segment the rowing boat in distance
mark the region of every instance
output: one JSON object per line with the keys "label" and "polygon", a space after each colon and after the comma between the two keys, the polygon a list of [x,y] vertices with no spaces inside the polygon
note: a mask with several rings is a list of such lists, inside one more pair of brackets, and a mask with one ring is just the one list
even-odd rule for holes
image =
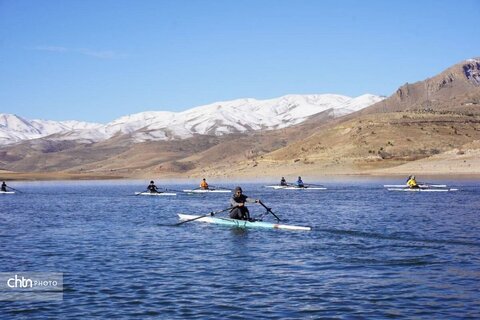
{"label": "rowing boat in distance", "polygon": [[205,216],[204,217],[196,215],[178,214],[180,221],[186,221],[191,220],[208,223],[237,227],[242,228],[257,228],[280,229],[291,230],[310,231],[312,228],[308,226],[303,226],[289,225],[259,221],[252,221],[240,220],[228,218],[221,218],[217,217]]}
{"label": "rowing boat in distance", "polygon": [[[447,185],[443,184],[420,184],[419,187],[422,188],[430,188],[428,187],[435,188],[447,188]],[[406,184],[401,184],[403,185],[384,185],[385,188],[402,188],[406,187]]]}
{"label": "rowing boat in distance", "polygon": [[148,196],[174,196],[178,195],[176,193],[164,192],[158,192],[154,193],[148,192],[135,192],[135,195]]}
{"label": "rowing boat in distance", "polygon": [[231,191],[226,189],[186,189],[182,191],[188,193],[231,193]]}
{"label": "rowing boat in distance", "polygon": [[437,188],[411,188],[405,187],[403,188],[387,188],[388,191],[392,191],[409,192],[445,192],[458,191],[458,189],[454,188],[447,188],[443,189]]}
{"label": "rowing boat in distance", "polygon": [[272,188],[275,190],[325,190],[328,188],[324,187],[312,186],[307,186],[301,187],[290,185],[286,186],[276,185],[272,185],[268,186],[264,186],[268,188]]}

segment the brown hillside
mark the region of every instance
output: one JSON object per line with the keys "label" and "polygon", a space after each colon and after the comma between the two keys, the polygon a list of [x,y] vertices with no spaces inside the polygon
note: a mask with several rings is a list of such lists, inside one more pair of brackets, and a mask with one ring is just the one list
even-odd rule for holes
{"label": "brown hillside", "polygon": [[[438,75],[428,79],[411,84],[406,84],[401,87],[390,97],[380,102],[360,111],[360,114],[367,114],[419,110],[451,111],[468,113],[473,112],[477,113],[480,112],[480,59],[471,59],[455,65],[449,68]],[[352,114],[351,117],[356,116]]]}

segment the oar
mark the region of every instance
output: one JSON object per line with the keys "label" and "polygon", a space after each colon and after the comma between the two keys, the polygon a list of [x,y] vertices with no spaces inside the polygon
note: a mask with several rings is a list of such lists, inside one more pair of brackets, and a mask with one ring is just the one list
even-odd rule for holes
{"label": "oar", "polygon": [[185,191],[187,192],[183,191],[180,192],[184,192],[190,195],[195,194],[195,192],[193,191],[201,189],[201,187],[195,187],[197,188],[189,189],[191,191]]}
{"label": "oar", "polygon": [[229,188],[219,187],[215,186],[208,186],[218,190],[232,190]]}
{"label": "oar", "polygon": [[324,187],[324,185],[315,184],[310,183],[305,185],[308,185],[320,187]]}
{"label": "oar", "polygon": [[282,221],[281,220],[271,209],[272,208],[268,208],[264,203],[259,200],[259,202],[267,211],[268,212],[272,214],[278,221]]}
{"label": "oar", "polygon": [[18,192],[23,193],[22,191],[16,189],[9,186],[5,186],[8,188]]}
{"label": "oar", "polygon": [[231,210],[237,207],[228,207],[228,208],[221,210],[217,211],[213,211],[207,214],[200,216],[197,217],[189,220],[182,221],[173,225],[174,226],[178,226],[188,222],[194,221],[208,216],[213,216],[219,213],[224,212],[228,210]]}
{"label": "oar", "polygon": [[421,184],[429,186],[427,187],[438,188],[442,188],[446,187],[446,185],[442,185],[428,182],[418,182],[418,184]]}
{"label": "oar", "polygon": [[147,190],[149,189],[146,190],[139,193],[136,193],[135,196],[137,196],[150,190]]}

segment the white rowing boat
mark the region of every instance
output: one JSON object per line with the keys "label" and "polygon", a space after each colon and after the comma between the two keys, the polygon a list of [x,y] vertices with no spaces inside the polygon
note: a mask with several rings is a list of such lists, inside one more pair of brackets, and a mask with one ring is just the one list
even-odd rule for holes
{"label": "white rowing boat", "polygon": [[458,191],[458,189],[452,188],[445,189],[433,188],[410,188],[406,187],[408,188],[389,188],[386,190],[391,191],[411,192],[443,192]]}
{"label": "white rowing boat", "polygon": [[15,191],[0,191],[0,194],[15,194]]}
{"label": "white rowing boat", "polygon": [[306,186],[302,187],[294,186],[286,186],[275,185],[271,186],[266,186],[264,187],[272,188],[275,190],[325,190],[328,188],[324,187]]}
{"label": "white rowing boat", "polygon": [[135,192],[135,195],[150,196],[174,196],[178,195],[176,193],[162,192],[157,193],[145,192]]}
{"label": "white rowing boat", "polygon": [[265,228],[274,229],[297,230],[309,231],[313,228],[307,226],[303,226],[287,225],[275,223],[271,223],[260,221],[252,221],[240,220],[228,218],[220,218],[208,216],[202,217],[202,216],[182,214],[178,214],[181,221],[193,220],[196,221],[231,226],[243,228]]}
{"label": "white rowing boat", "polygon": [[[440,184],[436,185],[420,184],[420,188],[446,188],[447,186],[448,185]],[[384,187],[389,188],[403,188],[407,186],[404,184],[402,185],[384,185]]]}
{"label": "white rowing boat", "polygon": [[231,193],[231,191],[230,190],[220,189],[186,189],[182,191],[188,193]]}

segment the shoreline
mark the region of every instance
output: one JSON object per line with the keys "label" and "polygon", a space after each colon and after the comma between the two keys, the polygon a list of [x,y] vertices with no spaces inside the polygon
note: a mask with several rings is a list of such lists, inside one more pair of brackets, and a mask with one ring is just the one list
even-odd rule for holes
{"label": "shoreline", "polygon": [[[11,181],[85,181],[90,180],[94,181],[111,180],[148,180],[171,181],[175,180],[190,181],[196,181],[204,177],[208,180],[223,181],[235,180],[240,181],[277,181],[281,176],[290,177],[295,176],[291,174],[250,174],[214,175],[200,175],[196,174],[192,175],[184,174],[162,174],[154,173],[150,174],[146,173],[138,176],[133,176],[81,174],[53,173],[28,173],[0,172],[0,180]],[[320,180],[337,179],[344,180],[350,178],[354,179],[361,178],[381,179],[384,178],[395,178],[402,179],[409,175],[403,172],[352,172],[340,173],[336,172],[332,173],[313,174],[306,172],[300,172],[295,175],[299,175],[309,180]],[[424,173],[412,172],[422,179],[428,178],[433,179],[474,180],[480,180],[480,173],[451,172],[445,173]]]}

